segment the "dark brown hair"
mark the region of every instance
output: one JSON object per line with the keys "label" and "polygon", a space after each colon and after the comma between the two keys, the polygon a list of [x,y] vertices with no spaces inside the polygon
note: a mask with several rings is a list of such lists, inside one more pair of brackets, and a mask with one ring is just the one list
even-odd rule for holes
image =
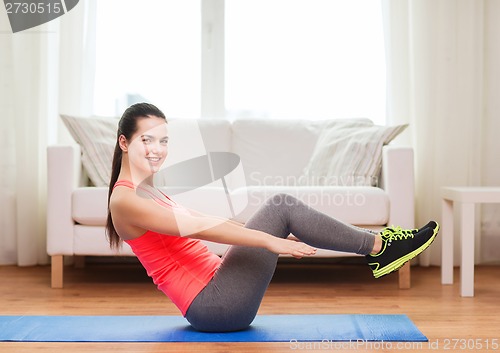
{"label": "dark brown hair", "polygon": [[116,249],[120,247],[122,241],[115,229],[109,208],[109,204],[114,185],[117,180],[121,170],[122,155],[123,153],[119,145],[119,138],[122,134],[128,142],[137,130],[137,123],[139,119],[154,117],[163,118],[166,122],[166,118],[162,111],[152,104],[146,103],[136,103],[125,110],[118,124],[117,136],[112,163],[112,168],[108,194],[108,212],[106,226],[106,234],[111,248]]}

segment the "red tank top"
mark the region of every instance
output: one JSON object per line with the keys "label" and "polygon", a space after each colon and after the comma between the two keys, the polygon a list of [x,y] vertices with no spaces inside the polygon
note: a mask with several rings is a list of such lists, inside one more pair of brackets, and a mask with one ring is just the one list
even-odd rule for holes
{"label": "red tank top", "polygon": [[[193,300],[213,277],[221,262],[220,258],[212,253],[208,249],[200,240],[183,237],[157,233],[149,230],[138,238],[125,241],[130,247],[159,289],[166,294],[179,309],[184,316]],[[188,211],[165,195],[166,200],[161,199],[151,193],[153,199],[164,207],[174,207],[181,211],[188,213]],[[136,189],[130,181],[120,180],[115,183],[114,187],[123,186]]]}

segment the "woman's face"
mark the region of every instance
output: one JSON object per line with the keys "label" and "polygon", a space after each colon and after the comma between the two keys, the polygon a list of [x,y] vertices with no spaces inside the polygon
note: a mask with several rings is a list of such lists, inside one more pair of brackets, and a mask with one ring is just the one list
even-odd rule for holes
{"label": "woman's face", "polygon": [[159,171],[168,154],[168,134],[167,125],[164,119],[153,116],[137,120],[137,131],[132,137],[127,147],[127,152],[131,170],[146,177]]}

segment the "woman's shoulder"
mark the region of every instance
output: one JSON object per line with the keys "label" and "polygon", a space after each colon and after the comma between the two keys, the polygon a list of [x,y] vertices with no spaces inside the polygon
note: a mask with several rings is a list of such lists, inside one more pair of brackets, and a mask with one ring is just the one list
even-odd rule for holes
{"label": "woman's shoulder", "polygon": [[137,196],[134,189],[127,187],[115,187],[112,192],[110,197],[109,204],[110,209],[116,207],[121,208],[127,205],[133,205],[133,201]]}
{"label": "woman's shoulder", "polygon": [[135,190],[125,187],[118,187],[114,189],[109,201],[109,209],[113,217],[119,217],[121,221],[133,220],[134,219],[142,216],[153,208],[154,208],[152,201],[138,195]]}
{"label": "woman's shoulder", "polygon": [[137,196],[134,190],[126,187],[114,188],[109,203],[109,210],[112,216],[114,225],[118,233],[123,240],[128,240],[136,238],[143,234],[147,230],[133,224],[133,220],[136,216],[138,211],[138,207],[141,207],[141,198]]}

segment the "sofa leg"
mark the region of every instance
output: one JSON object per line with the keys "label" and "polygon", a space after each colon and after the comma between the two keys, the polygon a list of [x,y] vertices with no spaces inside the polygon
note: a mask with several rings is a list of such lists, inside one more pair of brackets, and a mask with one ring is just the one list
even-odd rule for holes
{"label": "sofa leg", "polygon": [[63,288],[63,280],[64,256],[62,255],[55,255],[51,256],[51,287],[54,288]]}
{"label": "sofa leg", "polygon": [[399,277],[399,288],[402,289],[409,289],[411,286],[411,281],[410,262],[408,262],[398,271]]}

